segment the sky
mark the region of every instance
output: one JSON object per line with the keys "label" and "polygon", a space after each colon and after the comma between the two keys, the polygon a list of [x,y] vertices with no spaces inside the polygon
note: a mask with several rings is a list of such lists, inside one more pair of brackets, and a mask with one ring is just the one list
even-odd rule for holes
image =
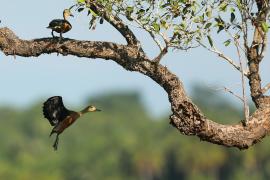
{"label": "sky", "polygon": [[[63,56],[54,54],[48,55],[42,55],[36,58],[29,58],[6,56],[0,51],[0,81],[1,85],[0,102],[0,106],[6,105],[20,107],[24,107],[33,103],[39,100],[46,100],[49,96],[59,95],[63,96],[64,100],[68,107],[81,107],[85,104],[86,98],[111,92],[134,91],[139,92],[146,107],[149,111],[150,115],[157,116],[161,115],[169,111],[170,107],[167,96],[163,89],[149,78],[138,73],[125,71],[123,68],[112,61],[107,61],[100,59],[92,59],[80,58],[72,56]],[[215,93],[218,89],[224,86],[229,88],[237,93],[241,93],[240,78],[240,73],[233,69],[229,64],[203,48],[197,48],[190,51],[172,51],[164,57],[161,63],[165,65],[183,81],[187,93],[191,94],[192,85],[197,84],[208,87]],[[0,4],[0,18],[1,22],[0,27],[10,27],[21,39],[32,39],[52,36],[50,30],[46,29],[51,20],[57,18],[61,18],[63,9],[70,7],[74,2],[73,0],[48,0],[44,1],[30,0],[25,1],[17,0],[11,1],[2,1]],[[89,20],[85,13],[74,13],[75,17],[69,20],[74,28],[63,36],[65,37],[82,40],[87,40],[110,41],[120,43],[126,43],[120,34],[109,25],[105,24],[97,27],[95,31],[88,29]],[[149,57],[155,57],[159,50],[149,36],[142,31],[137,29],[133,29],[136,35],[137,35]],[[261,65],[262,79],[263,85],[270,82],[269,70],[270,64],[269,52]],[[230,57],[235,58],[235,50],[227,48],[223,48],[224,52]],[[229,94],[221,91],[221,93],[236,103],[237,100]],[[218,37],[216,40],[222,43],[224,38]]]}

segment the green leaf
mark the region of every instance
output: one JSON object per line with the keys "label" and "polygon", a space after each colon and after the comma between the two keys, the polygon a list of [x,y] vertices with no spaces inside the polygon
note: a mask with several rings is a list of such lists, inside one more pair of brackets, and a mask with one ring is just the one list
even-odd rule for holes
{"label": "green leaf", "polygon": [[230,45],[231,41],[231,39],[226,40],[223,44],[226,46],[226,47]]}
{"label": "green leaf", "polygon": [[236,0],[237,7],[240,9],[242,9],[242,5],[241,0]]}
{"label": "green leaf", "polygon": [[155,22],[152,24],[152,25],[154,29],[155,32],[159,32],[160,30],[160,25]]}
{"label": "green leaf", "polygon": [[209,23],[206,24],[204,28],[207,29],[213,24],[209,22]]}
{"label": "green leaf", "polygon": [[159,22],[161,23],[161,27],[167,29],[169,28],[169,26],[166,21],[162,20]]}
{"label": "green leaf", "polygon": [[89,9],[90,12],[93,17],[98,17],[98,15],[91,9]]}
{"label": "green leaf", "polygon": [[227,8],[228,4],[229,3],[225,1],[221,3],[219,7],[219,10],[225,12]]}
{"label": "green leaf", "polygon": [[225,23],[220,16],[217,18],[215,18],[215,20],[217,23],[215,26],[219,27],[218,28],[217,34],[218,33],[223,30],[225,29]]}
{"label": "green leaf", "polygon": [[213,40],[212,39],[208,34],[207,38],[211,47],[213,47]]}
{"label": "green leaf", "polygon": [[269,31],[269,27],[267,23],[266,22],[262,22],[261,27],[262,25],[262,30],[266,33]]}
{"label": "green leaf", "polygon": [[200,23],[201,21],[200,17],[196,17],[193,21],[195,23]]}
{"label": "green leaf", "polygon": [[84,8],[80,8],[76,11],[80,12],[84,10]]}
{"label": "green leaf", "polygon": [[104,20],[105,19],[101,18],[100,19],[99,23],[102,24],[103,24]]}
{"label": "green leaf", "polygon": [[230,22],[233,23],[235,19],[235,17],[236,17],[234,13],[233,12],[231,13]]}
{"label": "green leaf", "polygon": [[210,8],[208,11],[207,9],[206,15],[209,19],[212,15],[212,10]]}
{"label": "green leaf", "polygon": [[166,8],[164,7],[170,6],[170,3],[166,3],[162,5],[161,4],[161,8]]}
{"label": "green leaf", "polygon": [[235,34],[234,37],[236,39],[240,39],[241,36],[239,34]]}
{"label": "green leaf", "polygon": [[133,14],[134,8],[130,6],[126,8],[126,12],[125,13],[128,20],[133,21],[133,19],[131,17],[132,12]]}
{"label": "green leaf", "polygon": [[132,13],[134,11],[134,7],[129,6],[129,7],[126,8],[126,11]]}
{"label": "green leaf", "polygon": [[236,10],[232,7],[229,9],[231,10],[229,11],[234,13],[235,11]]}
{"label": "green leaf", "polygon": [[224,25],[218,25],[218,29],[217,33],[218,33],[225,29]]}
{"label": "green leaf", "polygon": [[180,26],[184,31],[187,27],[187,25],[185,21],[183,21],[180,25]]}

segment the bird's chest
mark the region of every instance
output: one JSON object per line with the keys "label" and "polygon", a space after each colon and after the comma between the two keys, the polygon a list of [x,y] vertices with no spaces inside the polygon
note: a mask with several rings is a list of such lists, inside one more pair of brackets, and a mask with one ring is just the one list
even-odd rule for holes
{"label": "bird's chest", "polygon": [[68,127],[74,123],[79,117],[79,115],[77,114],[72,114],[68,116],[64,119],[64,120],[60,122],[56,128],[56,129],[58,132],[62,132]]}
{"label": "bird's chest", "polygon": [[67,23],[64,23],[62,27],[62,30],[64,33],[70,30],[71,29],[71,25]]}

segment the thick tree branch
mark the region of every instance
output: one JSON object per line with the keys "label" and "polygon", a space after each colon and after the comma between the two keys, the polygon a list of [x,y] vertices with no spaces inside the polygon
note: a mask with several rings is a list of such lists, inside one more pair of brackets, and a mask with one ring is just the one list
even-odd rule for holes
{"label": "thick tree branch", "polygon": [[263,100],[264,96],[262,92],[261,83],[261,79],[259,71],[259,66],[261,61],[262,61],[267,41],[267,34],[268,33],[263,30],[263,23],[267,23],[267,18],[269,11],[269,1],[267,0],[256,0],[256,1],[258,8],[258,16],[253,20],[254,32],[253,36],[253,40],[250,47],[247,48],[247,53],[248,65],[250,73],[248,77],[249,81],[250,88],[251,94],[252,99],[256,106],[256,107],[260,107],[263,103],[262,98]]}
{"label": "thick tree branch", "polygon": [[81,41],[69,39],[64,39],[60,42],[51,38],[45,38],[32,40],[28,41],[19,39],[12,31],[7,28],[0,28],[0,50],[4,52],[7,55],[15,55],[27,57],[33,56],[37,56],[48,53],[59,53],[65,55],[72,55],[80,57],[110,59],[117,63],[127,70],[141,73],[149,77],[159,84],[167,93],[171,104],[172,115],[170,116],[171,124],[179,130],[182,134],[189,135],[196,135],[202,140],[230,147],[236,147],[241,149],[245,149],[258,142],[270,132],[270,98],[266,97],[262,99],[264,106],[260,106],[249,118],[249,120],[246,126],[244,126],[240,123],[233,125],[224,125],[216,123],[206,118],[201,112],[196,105],[193,104],[184,91],[183,85],[177,76],[170,72],[167,68],[148,59],[143,52],[138,51],[137,47],[105,42],[101,42]]}
{"label": "thick tree branch", "polygon": [[42,54],[58,53],[64,55],[73,55],[79,57],[97,58],[110,59],[114,60],[120,63],[127,57],[133,57],[134,62],[138,55],[142,56],[141,52],[136,48],[109,42],[89,41],[81,41],[70,39],[65,38],[59,41],[59,39],[47,38],[42,38],[28,41],[19,39],[10,29],[6,28],[0,28],[0,49],[7,55],[16,55],[26,57],[34,56],[36,57]]}

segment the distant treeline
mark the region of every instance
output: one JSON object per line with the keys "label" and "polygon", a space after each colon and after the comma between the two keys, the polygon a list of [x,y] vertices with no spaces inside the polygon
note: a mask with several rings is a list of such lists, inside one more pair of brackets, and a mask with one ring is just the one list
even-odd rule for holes
{"label": "distant treeline", "polygon": [[[87,114],[61,135],[58,151],[54,151],[52,147],[54,138],[49,138],[51,127],[47,121],[42,115],[42,102],[22,111],[17,109],[2,107],[0,111],[0,179],[16,180],[21,179],[30,180],[34,179],[55,180],[140,180],[175,180],[186,179],[190,180],[229,179],[247,179],[251,180],[270,179],[270,143],[268,138],[246,151],[242,151],[227,148],[200,141],[199,139],[182,135],[169,124],[169,114],[154,120],[148,114],[141,103],[140,96],[136,93],[126,93],[115,93],[93,98],[88,101],[103,109],[101,113]],[[224,98],[219,96],[200,87],[195,87],[193,98],[206,113],[210,117],[224,123],[231,123],[240,121],[241,113]]]}

